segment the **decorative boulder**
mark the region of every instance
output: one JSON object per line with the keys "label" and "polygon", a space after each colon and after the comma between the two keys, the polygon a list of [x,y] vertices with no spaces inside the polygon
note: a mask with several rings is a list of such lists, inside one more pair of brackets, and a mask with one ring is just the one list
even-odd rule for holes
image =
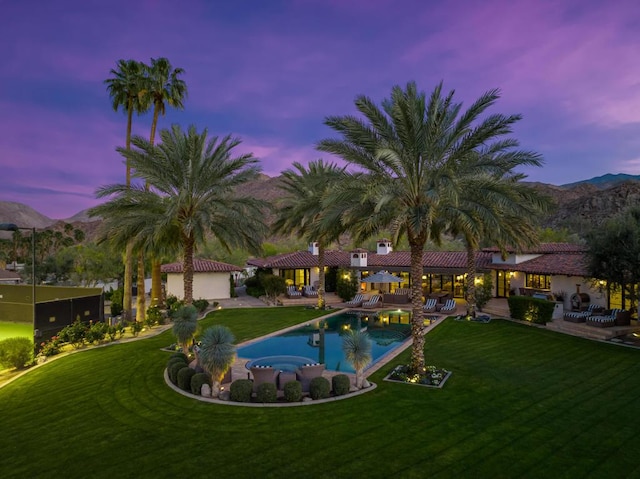
{"label": "decorative boulder", "polygon": [[229,401],[230,399],[230,391],[228,390],[223,390],[225,391],[221,391],[219,395],[219,399],[223,401]]}
{"label": "decorative boulder", "polygon": [[202,385],[201,390],[201,396],[206,397],[211,397],[211,386],[210,386],[206,383]]}
{"label": "decorative boulder", "polygon": [[362,385],[363,389],[369,388],[371,386],[370,382],[366,379],[364,379]]}

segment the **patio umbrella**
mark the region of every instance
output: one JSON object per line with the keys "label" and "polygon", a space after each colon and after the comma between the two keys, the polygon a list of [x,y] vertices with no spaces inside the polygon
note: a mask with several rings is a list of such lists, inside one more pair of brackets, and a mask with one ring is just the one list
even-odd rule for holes
{"label": "patio umbrella", "polygon": [[392,274],[387,271],[381,271],[379,272],[368,276],[362,280],[362,282],[369,283],[384,283],[388,284],[391,283],[399,283],[403,281],[402,279]]}

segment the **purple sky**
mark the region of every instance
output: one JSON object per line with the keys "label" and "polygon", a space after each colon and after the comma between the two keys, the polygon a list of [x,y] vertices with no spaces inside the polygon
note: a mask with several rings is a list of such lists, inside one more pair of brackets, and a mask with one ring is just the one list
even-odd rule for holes
{"label": "purple sky", "polygon": [[[352,113],[355,95],[364,94],[378,102],[389,95],[392,86],[415,80],[420,89],[430,92],[440,80],[467,106],[487,89],[500,88],[503,96],[491,112],[524,114],[514,133],[524,147],[542,153],[546,166],[526,172],[532,181],[563,184],[609,173],[640,174],[640,3],[636,0],[512,0],[496,1],[354,0],[226,1],[218,0],[160,1],[43,1],[3,2],[0,20],[0,134],[1,200],[25,203],[51,218],[66,218],[96,203],[93,192],[102,184],[124,182],[124,165],[115,148],[124,144],[126,115],[114,112],[103,83],[119,58],[147,61],[152,57],[168,56],[174,67],[184,68],[189,92],[184,111],[168,111],[159,126],[164,129],[172,123],[191,124],[217,135],[232,133],[243,139],[242,149],[260,157],[264,173],[274,177],[296,160],[304,163],[324,156],[314,150],[315,142],[333,134],[323,123],[324,116]],[[134,133],[148,137],[151,114],[134,119]]]}

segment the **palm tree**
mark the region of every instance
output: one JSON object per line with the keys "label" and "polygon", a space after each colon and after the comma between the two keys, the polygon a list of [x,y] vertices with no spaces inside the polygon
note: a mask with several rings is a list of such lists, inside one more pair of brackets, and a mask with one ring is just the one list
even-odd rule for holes
{"label": "palm tree", "polygon": [[216,325],[207,329],[202,336],[200,348],[198,352],[198,358],[201,366],[211,374],[212,382],[211,393],[212,397],[218,397],[220,390],[220,385],[224,375],[234,362],[236,354],[236,349],[233,343],[235,339],[229,328],[221,325]]}
{"label": "palm tree", "polygon": [[92,209],[92,213],[111,218],[107,225],[113,228],[106,233],[111,238],[131,237],[137,245],[146,245],[155,250],[161,245],[177,246],[183,259],[184,299],[186,304],[193,304],[193,259],[197,246],[204,243],[208,233],[212,234],[226,250],[233,247],[246,248],[250,253],[259,254],[261,242],[267,228],[263,222],[265,202],[239,194],[247,182],[257,178],[259,171],[256,160],[250,153],[232,157],[233,150],[241,141],[230,136],[209,138],[206,128],[200,135],[192,125],[186,133],[177,125],[160,132],[162,143],[154,146],[144,138],[136,136],[131,140],[135,149],[118,148],[119,152],[129,159],[135,171],[134,175],[147,183],[150,188],[140,185],[109,185],[99,188],[97,197],[113,196],[108,202]]}
{"label": "palm tree", "polygon": [[362,390],[364,378],[363,371],[368,366],[372,359],[371,351],[372,344],[368,333],[358,329],[354,330],[349,330],[344,334],[342,347],[346,360],[352,364],[356,373],[356,387]]}
{"label": "palm tree", "polygon": [[[134,60],[121,60],[117,61],[117,69],[110,69],[111,77],[104,82],[107,86],[107,90],[111,98],[114,111],[122,109],[127,113],[126,149],[130,149],[132,125],[132,117],[134,112],[140,114],[148,109],[148,105],[144,102],[142,94],[142,81],[144,74],[143,64]],[[126,321],[131,318],[132,308],[132,280],[133,268],[132,249],[131,245],[125,245],[125,254],[124,292],[123,301],[123,315]],[[131,181],[131,166],[127,160],[126,165],[126,185],[129,186]]]}
{"label": "palm tree", "polygon": [[[166,104],[180,110],[184,108],[183,102],[187,95],[187,87],[185,82],[178,77],[184,73],[184,69],[178,68],[173,69],[171,63],[167,58],[162,57],[157,59],[151,59],[151,65],[145,67],[145,95],[149,103],[153,104],[153,118],[151,126],[150,141],[152,146],[155,141],[155,137],[159,116],[165,116]],[[154,306],[162,302],[161,278],[160,263],[156,254],[152,254],[152,278],[151,305]],[[144,263],[139,257],[138,270],[138,282],[139,286],[142,276],[142,285],[144,280]],[[144,294],[141,299],[144,308]]]}
{"label": "palm tree", "polygon": [[308,241],[318,241],[318,264],[319,272],[318,307],[322,309],[325,305],[325,247],[343,231],[340,222],[322,222],[321,218],[324,212],[323,201],[335,185],[345,177],[344,168],[331,163],[324,163],[321,159],[309,163],[307,168],[295,161],[293,165],[294,169],[288,169],[282,172],[282,181],[278,186],[286,193],[277,218],[273,226],[275,232],[287,234],[294,230],[299,238],[303,238]]}
{"label": "palm tree", "polygon": [[189,344],[192,340],[197,330],[197,310],[192,304],[179,308],[173,316],[173,325],[172,329],[175,337],[183,352],[188,356]]}
{"label": "palm tree", "polygon": [[[341,139],[324,139],[318,145],[318,150],[334,154],[363,170],[360,182],[334,196],[334,201],[341,201],[351,196],[351,206],[345,209],[343,220],[359,241],[388,228],[392,231],[395,243],[406,234],[410,249],[412,292],[412,349],[410,369],[417,374],[425,372],[422,299],[423,250],[428,239],[439,241],[447,225],[435,220],[448,205],[458,205],[465,194],[463,179],[490,173],[498,169],[509,171],[510,155],[526,154],[512,152],[513,142],[499,138],[511,133],[512,125],[520,119],[519,115],[505,116],[497,113],[480,118],[500,97],[496,89],[484,94],[462,113],[462,104],[454,102],[454,92],[443,95],[441,83],[436,87],[428,99],[424,93],[418,91],[415,83],[408,83],[405,89],[395,85],[390,98],[383,101],[380,107],[364,95],[356,98],[355,105],[365,120],[354,116],[335,116],[326,118],[325,123],[341,135]],[[500,163],[488,160],[495,155],[504,155]]]}

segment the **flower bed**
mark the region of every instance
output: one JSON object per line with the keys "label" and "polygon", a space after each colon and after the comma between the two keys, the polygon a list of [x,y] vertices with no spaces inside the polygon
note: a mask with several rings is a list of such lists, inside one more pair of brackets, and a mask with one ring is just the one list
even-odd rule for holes
{"label": "flower bed", "polygon": [[442,388],[452,373],[449,371],[432,366],[426,366],[423,374],[413,374],[409,372],[409,365],[398,365],[393,369],[391,373],[384,378],[385,381],[398,382],[435,388]]}

